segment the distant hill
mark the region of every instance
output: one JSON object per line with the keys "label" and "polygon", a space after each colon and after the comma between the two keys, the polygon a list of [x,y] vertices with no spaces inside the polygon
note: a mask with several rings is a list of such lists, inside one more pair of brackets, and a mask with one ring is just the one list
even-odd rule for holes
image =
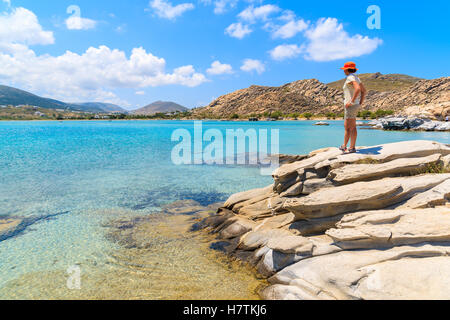
{"label": "distant hill", "polygon": [[76,107],[80,107],[85,109],[88,110],[96,110],[96,112],[117,113],[127,113],[127,111],[119,106],[114,104],[97,102],[87,102],[85,103],[79,103],[71,104]]}
{"label": "distant hill", "polygon": [[6,86],[0,85],[0,105],[11,105],[15,106],[22,105],[29,105],[36,106],[48,109],[66,109],[71,107],[69,104],[56,100],[44,98],[38,96],[22,90]]}
{"label": "distant hill", "polygon": [[[370,73],[368,74],[360,74],[358,75],[361,80],[365,85],[368,90],[379,92],[399,91],[410,88],[419,81],[424,79],[401,74],[392,74],[384,75],[380,73]],[[342,90],[346,79],[343,79],[338,81],[327,84],[333,89]]]}
{"label": "distant hill", "polygon": [[25,105],[37,106],[46,109],[62,109],[66,110],[96,113],[125,112],[125,110],[118,106],[113,104],[93,102],[81,103],[67,103],[53,99],[45,98],[35,95],[26,91],[11,87],[2,85],[0,85],[0,105],[10,105],[14,106]]}
{"label": "distant hill", "polygon": [[178,112],[184,112],[189,111],[189,109],[173,102],[158,101],[139,109],[132,112],[133,114],[142,115],[153,115],[159,113],[168,113],[180,111]]}

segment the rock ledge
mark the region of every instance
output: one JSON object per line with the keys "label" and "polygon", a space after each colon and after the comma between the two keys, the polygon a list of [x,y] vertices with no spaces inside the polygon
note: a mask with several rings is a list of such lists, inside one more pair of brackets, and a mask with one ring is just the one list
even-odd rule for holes
{"label": "rock ledge", "polygon": [[255,266],[260,274],[268,278],[271,285],[262,292],[262,298],[270,299],[450,299],[450,145],[429,141],[409,141],[359,149],[356,154],[343,154],[335,148],[319,150],[284,165],[273,173],[274,184],[264,188],[239,193],[230,197],[216,215],[207,218],[200,224],[227,243],[226,252]]}

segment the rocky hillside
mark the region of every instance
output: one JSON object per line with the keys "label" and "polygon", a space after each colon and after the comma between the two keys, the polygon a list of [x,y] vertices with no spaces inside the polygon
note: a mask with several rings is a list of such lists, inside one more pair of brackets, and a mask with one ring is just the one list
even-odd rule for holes
{"label": "rocky hillside", "polygon": [[216,215],[207,218],[199,225],[216,234],[221,244],[230,255],[254,265],[261,275],[269,279],[271,285],[262,292],[263,299],[316,299],[320,300],[365,299],[450,299],[450,146],[430,141],[409,141],[359,149],[357,154],[344,154],[336,148],[315,151],[302,160],[281,166],[273,175],[275,183],[265,188],[243,192],[230,197]]}
{"label": "rocky hillside", "polygon": [[298,81],[287,84],[281,87],[272,87],[254,86],[225,95],[212,102],[208,107],[195,110],[195,114],[199,114],[204,112],[223,117],[228,117],[234,114],[242,115],[259,114],[270,112],[280,111],[284,113],[292,113],[296,112],[301,113],[323,110],[332,106],[336,107],[341,104],[342,93],[335,89],[330,88],[316,79]]}
{"label": "rocky hillside", "polygon": [[[384,92],[395,91],[399,91],[410,88],[412,86],[417,82],[424,79],[401,74],[392,74],[384,75],[380,73],[370,73],[368,74],[359,74],[359,77],[369,91]],[[327,85],[332,88],[340,90],[344,87],[345,79],[341,79],[340,81],[330,83]]]}
{"label": "rocky hillside", "polygon": [[370,93],[368,100],[367,105],[374,109],[389,109],[394,110],[401,114],[412,116],[423,113],[427,113],[441,120],[447,115],[450,115],[450,77],[446,77],[430,80],[422,80],[417,82],[409,88],[398,92],[386,92]]}
{"label": "rocky hillside", "polygon": [[[254,86],[225,95],[212,102],[208,107],[196,109],[194,115],[212,116],[216,117],[227,118],[235,114],[242,116],[247,116],[252,114],[261,115],[267,112],[280,111],[285,114],[309,112],[315,114],[325,114],[329,112],[339,113],[343,112],[343,96],[342,89],[338,89],[339,84],[326,85],[316,79],[292,82],[281,87],[266,87]],[[420,80],[410,77],[396,77],[397,81],[392,84],[391,75],[385,76],[376,74],[376,90],[370,90],[364,109],[374,111],[381,109],[386,110],[392,110],[400,113],[410,108],[419,106],[419,110],[428,110],[427,113],[439,119],[450,113],[450,77],[446,77],[432,80]],[[369,81],[369,89],[371,88]]]}

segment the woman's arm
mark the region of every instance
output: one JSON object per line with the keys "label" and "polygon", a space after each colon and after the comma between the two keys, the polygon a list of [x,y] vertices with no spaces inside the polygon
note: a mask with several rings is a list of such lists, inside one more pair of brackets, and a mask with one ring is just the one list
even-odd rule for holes
{"label": "woman's arm", "polygon": [[364,84],[361,83],[360,85],[361,91],[361,97],[360,104],[363,105],[365,101],[367,95],[367,91],[364,85]]}

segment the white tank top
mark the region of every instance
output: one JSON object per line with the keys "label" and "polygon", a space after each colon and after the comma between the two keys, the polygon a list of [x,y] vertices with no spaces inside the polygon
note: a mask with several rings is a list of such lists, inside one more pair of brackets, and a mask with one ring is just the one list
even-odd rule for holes
{"label": "white tank top", "polygon": [[[356,74],[352,74],[348,76],[347,77],[343,88],[344,90],[344,97],[345,101],[344,104],[346,105],[352,101],[354,94],[355,90],[353,85],[352,83],[356,81],[356,82],[360,84],[362,82],[361,81],[358,76],[354,75]],[[360,104],[360,101],[361,97],[358,97],[356,101],[355,100],[355,104]]]}

